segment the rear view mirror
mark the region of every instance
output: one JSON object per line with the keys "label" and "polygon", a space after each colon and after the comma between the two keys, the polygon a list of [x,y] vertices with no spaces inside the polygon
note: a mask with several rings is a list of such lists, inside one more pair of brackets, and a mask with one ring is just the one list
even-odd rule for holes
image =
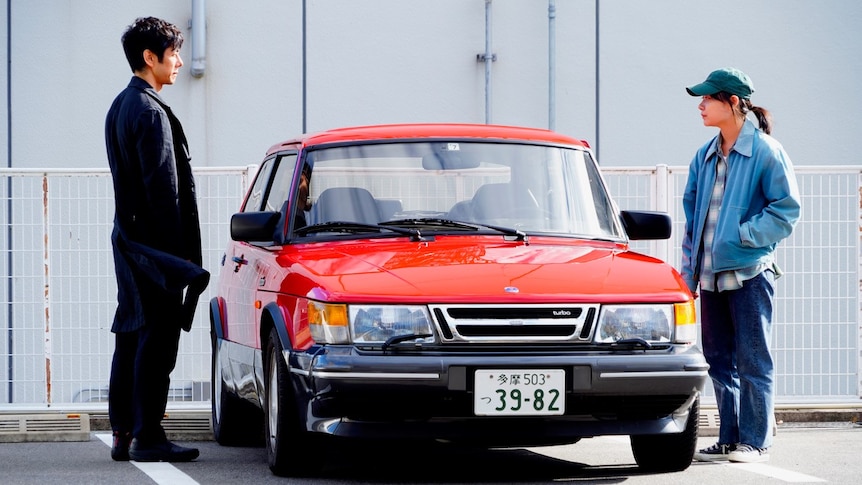
{"label": "rear view mirror", "polygon": [[232,239],[236,241],[249,242],[273,242],[275,238],[275,231],[281,215],[279,212],[271,212],[267,211],[261,212],[250,212],[236,213],[231,217],[230,226],[230,234]]}
{"label": "rear view mirror", "polygon": [[456,170],[476,168],[479,167],[479,161],[468,153],[462,152],[460,143],[453,143],[452,142],[433,147],[435,152],[422,156],[422,167],[427,170]]}
{"label": "rear view mirror", "polygon": [[623,225],[630,240],[649,240],[666,239],[670,238],[672,229],[672,221],[669,215],[663,212],[643,211],[621,211]]}

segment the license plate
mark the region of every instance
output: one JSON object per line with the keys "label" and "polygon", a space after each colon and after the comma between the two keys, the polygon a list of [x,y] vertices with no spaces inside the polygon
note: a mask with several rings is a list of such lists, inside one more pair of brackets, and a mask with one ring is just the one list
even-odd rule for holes
{"label": "license plate", "polygon": [[502,416],[529,415],[562,415],[565,411],[565,371],[561,369],[497,369],[493,370],[476,370],[474,376],[474,413],[478,416],[498,415]]}

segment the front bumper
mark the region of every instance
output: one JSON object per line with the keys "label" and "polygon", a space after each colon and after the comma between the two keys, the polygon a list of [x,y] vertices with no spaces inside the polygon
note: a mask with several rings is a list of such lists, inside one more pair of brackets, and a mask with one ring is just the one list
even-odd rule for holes
{"label": "front bumper", "polygon": [[[308,430],[334,435],[373,438],[427,438],[449,440],[475,439],[500,445],[565,443],[585,436],[678,433],[683,431],[691,404],[702,392],[707,381],[707,365],[701,353],[694,346],[674,346],[666,350],[619,352],[537,352],[535,348],[529,352],[413,353],[362,353],[350,347],[317,348],[314,354],[285,354],[292,372],[298,399]],[[514,417],[476,416],[473,412],[473,370],[505,368],[564,369],[566,374],[566,413],[561,416],[525,416]]]}

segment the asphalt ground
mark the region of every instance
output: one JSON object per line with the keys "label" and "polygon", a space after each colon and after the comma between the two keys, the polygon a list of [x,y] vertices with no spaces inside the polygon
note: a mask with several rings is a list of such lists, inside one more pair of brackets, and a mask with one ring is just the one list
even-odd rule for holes
{"label": "asphalt ground", "polygon": [[[450,446],[416,447],[393,443],[366,444],[319,450],[327,455],[327,464],[318,476],[310,478],[285,478],[273,476],[266,465],[266,450],[261,447],[223,447],[210,440],[186,440],[177,442],[201,449],[201,458],[189,463],[154,463],[114,462],[109,458],[110,434],[103,430],[92,430],[85,441],[0,443],[0,479],[5,484],[23,485],[111,484],[233,484],[237,483],[348,484],[450,484],[458,483],[513,484],[568,482],[603,484],[714,484],[815,483],[862,484],[862,426],[854,422],[782,422],[778,426],[769,462],[758,464],[694,463],[685,471],[662,474],[642,473],[635,464],[627,437],[602,437],[586,439],[572,445],[532,448],[515,448],[488,450],[456,448]],[[707,447],[716,440],[713,436],[700,436],[697,447]]]}

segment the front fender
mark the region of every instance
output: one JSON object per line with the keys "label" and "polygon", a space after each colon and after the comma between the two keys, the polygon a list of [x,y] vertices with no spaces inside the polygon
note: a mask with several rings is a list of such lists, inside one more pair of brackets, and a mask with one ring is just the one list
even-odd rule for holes
{"label": "front fender", "polygon": [[[264,306],[262,310],[264,314],[268,317],[268,321],[276,331],[278,335],[283,349],[287,351],[292,351],[294,347],[287,332],[287,322],[283,311],[274,301]],[[263,317],[260,327],[260,336],[262,345],[266,340],[269,333],[269,326],[265,324]]]}
{"label": "front fender", "polygon": [[225,335],[225,326],[226,322],[224,316],[224,301],[219,297],[215,297],[210,300],[210,322],[211,332],[216,339],[224,339]]}

